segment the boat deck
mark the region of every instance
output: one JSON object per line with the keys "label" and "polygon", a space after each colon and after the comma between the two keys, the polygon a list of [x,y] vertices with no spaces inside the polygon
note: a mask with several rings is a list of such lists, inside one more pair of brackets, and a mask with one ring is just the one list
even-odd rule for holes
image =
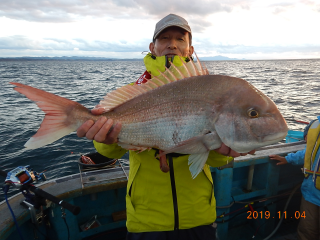
{"label": "boat deck", "polygon": [[[38,186],[53,195],[81,208],[80,214],[76,216],[66,211],[66,221],[68,225],[70,239],[96,239],[124,240],[126,235],[125,220],[125,201],[127,177],[129,173],[129,166],[116,166],[112,168],[84,172],[48,181]],[[227,166],[212,170],[215,188],[215,194],[217,201],[217,207],[225,207],[221,209],[217,208],[217,214],[232,212],[242,206],[235,204],[231,207],[225,208],[233,201],[245,202],[272,196],[293,189],[302,178],[300,178],[301,172],[297,167],[287,166],[275,166],[275,162],[269,160],[267,155],[274,154],[282,155],[303,149],[305,145],[304,141],[292,144],[282,144],[259,149],[254,156],[246,156],[238,158]],[[61,208],[57,205],[48,203],[46,211],[47,216],[51,223],[51,230],[42,225],[31,224],[29,210],[19,204],[24,198],[20,193],[8,199],[24,234],[32,239],[36,236],[40,240],[44,240],[47,233],[52,239],[68,239],[68,233],[66,225],[61,219]],[[218,224],[218,234],[220,240],[239,240],[252,239],[253,234],[257,234],[254,239],[263,240],[274,230],[279,220],[252,219],[248,222],[246,211],[234,218],[231,214],[229,221]],[[1,218],[0,223],[0,240],[17,240],[19,236],[12,221],[12,217],[4,201],[0,205]],[[296,240],[297,219],[284,219],[277,232],[269,240]],[[265,205],[269,200],[258,204],[253,208],[266,207],[272,212],[282,211],[286,200],[280,200],[276,205]],[[81,230],[81,226],[90,220],[93,216],[97,216],[101,226],[84,231]],[[301,197],[297,191],[289,205],[298,210]],[[229,190],[226,186],[230,186]]]}

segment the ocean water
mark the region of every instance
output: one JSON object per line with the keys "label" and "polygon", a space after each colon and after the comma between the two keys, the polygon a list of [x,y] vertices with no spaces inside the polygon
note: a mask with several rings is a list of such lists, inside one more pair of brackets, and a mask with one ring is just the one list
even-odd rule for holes
{"label": "ocean water", "polygon": [[[24,96],[13,90],[13,86],[8,82],[17,82],[36,87],[69,99],[74,100],[91,109],[99,102],[106,93],[124,85],[135,81],[146,70],[142,61],[12,61],[0,61],[0,170],[9,171],[18,166],[30,165],[37,172],[46,171],[47,180],[79,172],[77,162],[81,154],[95,151],[91,141],[78,137],[73,133],[49,145],[38,149],[28,150],[24,148],[24,144],[31,136],[35,134],[42,121],[44,114],[35,104]],[[298,123],[296,120],[308,122],[320,114],[320,59],[316,60],[279,60],[257,61],[218,61],[204,62],[210,73],[226,75],[242,78],[250,82],[273,100],[287,121],[289,128],[293,130],[303,130],[305,124]],[[1,191],[0,201],[4,199]],[[5,180],[0,176],[0,182]],[[232,91],[229,96],[232,98]]]}

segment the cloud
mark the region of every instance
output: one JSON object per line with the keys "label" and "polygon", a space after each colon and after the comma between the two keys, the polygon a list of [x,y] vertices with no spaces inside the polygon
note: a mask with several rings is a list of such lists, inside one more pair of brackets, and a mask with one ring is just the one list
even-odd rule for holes
{"label": "cloud", "polygon": [[291,2],[278,2],[280,3],[271,4],[267,7],[274,13],[272,14],[278,15],[282,13],[284,13],[290,10],[291,9],[293,9],[296,5],[295,3]]}
{"label": "cloud", "polygon": [[[24,36],[12,36],[10,37],[4,37],[0,38],[0,50],[14,50],[27,51],[31,54],[33,52],[40,52],[44,55],[52,55],[51,52],[67,52],[71,54],[76,52],[85,56],[91,56],[98,55],[99,52],[104,54],[111,53],[118,53],[122,56],[128,53],[136,54],[137,57],[142,52],[148,50],[149,39],[137,42],[123,41],[90,41],[82,39],[72,39],[70,40],[54,38],[38,39],[37,40],[28,38]],[[200,43],[199,41],[195,46],[196,54],[207,56],[222,55],[226,56],[231,55],[239,55],[254,54],[258,53],[263,54],[269,54],[274,53],[281,54],[290,52],[299,54],[302,53],[320,53],[320,44],[288,44],[284,45],[280,44],[266,44],[263,46],[256,46],[240,44],[213,43],[205,39]]]}
{"label": "cloud", "polygon": [[28,39],[27,37],[18,35],[17,36],[3,37],[0,38],[0,49],[20,49],[18,50],[25,49],[41,49],[41,41],[34,40],[32,39]]}
{"label": "cloud", "polygon": [[309,54],[316,53],[320,54],[320,44],[285,44],[287,45],[279,44],[265,44],[261,46],[257,46],[240,44],[214,44],[209,41],[204,41],[195,48],[196,51],[199,51],[199,53],[209,53],[209,54],[213,52],[217,55],[231,55],[235,54],[239,55],[254,54],[256,53],[267,54],[275,53],[280,55],[284,53],[292,52]]}
{"label": "cloud", "polygon": [[192,29],[192,32],[196,32],[200,33],[201,32],[205,32],[206,28],[211,26],[215,24],[211,22],[202,18],[203,19],[195,18],[191,18],[193,19],[188,20],[188,22]]}
{"label": "cloud", "polygon": [[84,0],[52,0],[48,1],[38,0],[27,1],[23,0],[14,0],[10,1],[3,1],[0,6],[0,16],[4,16],[11,19],[39,22],[72,22],[85,17],[95,17],[114,16],[112,17],[121,16],[125,16],[130,9],[137,9],[138,5],[132,0],[100,0],[96,1]]}
{"label": "cloud", "polygon": [[168,4],[168,1],[150,0],[136,0],[139,6],[143,7],[149,14],[160,17],[170,13],[174,13],[181,14],[189,16],[207,16],[207,15],[219,12],[229,12],[232,10],[232,6],[221,2],[222,1],[214,1],[198,0],[197,2],[191,1],[179,0],[173,1]]}
{"label": "cloud", "polygon": [[38,0],[27,1],[23,0],[13,0],[9,1],[2,1],[0,5],[0,15],[10,19],[21,20],[36,22],[50,22],[54,23],[73,22],[86,17],[97,18],[120,18],[147,19],[158,20],[166,15],[170,13],[174,13],[182,15],[190,21],[196,23],[196,28],[200,30],[205,26],[211,24],[205,21],[201,24],[203,18],[211,14],[222,12],[230,12],[237,6],[243,7],[245,1],[237,0],[222,2],[217,0],[213,1],[204,0],[192,1],[179,0],[168,3],[168,1],[150,0],[98,0],[94,1],[88,0],[52,0],[48,1]]}
{"label": "cloud", "polygon": [[311,0],[300,0],[301,3],[312,8],[313,10],[319,12],[320,10],[320,6],[319,2],[318,2]]}
{"label": "cloud", "polygon": [[200,0],[196,1],[182,0],[171,1],[141,0],[55,0],[48,1],[38,0],[27,1],[22,0],[0,1],[0,20],[1,24],[0,41],[0,48],[2,52],[17,50],[49,54],[65,52],[79,54],[103,53],[136,54],[147,50],[154,30],[154,24],[169,13],[175,13],[186,18],[192,28],[193,34],[193,40],[197,53],[216,55],[265,53],[310,51],[319,52],[319,46],[316,41],[319,37],[316,25],[318,13],[320,6],[316,1],[308,0],[297,0],[293,1],[283,0],[278,1],[274,0],[267,1],[253,0]]}
{"label": "cloud", "polygon": [[295,1],[288,1],[273,3],[270,4],[266,7],[270,8],[274,15],[275,14],[276,15],[287,12],[295,8],[302,9],[300,8],[305,7],[311,9],[311,10],[316,12],[320,12],[320,5],[318,2],[310,0],[297,0]]}
{"label": "cloud", "polygon": [[70,39],[72,40],[54,38],[38,39],[37,40],[28,38],[28,37],[18,35],[16,36],[4,37],[0,37],[0,49],[9,49],[32,50],[36,51],[41,50],[45,50],[52,51],[50,50],[61,51],[73,51],[77,49],[83,51],[93,51],[116,52],[140,52],[148,50],[149,41],[148,39],[140,40],[139,42],[121,41],[112,41],[114,42],[103,41],[95,40],[97,41],[92,41],[81,39]]}

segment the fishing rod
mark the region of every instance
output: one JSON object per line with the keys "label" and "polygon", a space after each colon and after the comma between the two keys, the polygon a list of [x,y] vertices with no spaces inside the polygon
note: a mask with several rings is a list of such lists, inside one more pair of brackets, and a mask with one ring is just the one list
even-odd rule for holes
{"label": "fishing rod", "polygon": [[[42,206],[46,206],[46,200],[48,200],[60,206],[61,206],[62,216],[67,228],[68,232],[68,239],[70,238],[70,234],[68,225],[65,218],[65,214],[64,209],[66,209],[75,215],[79,214],[81,209],[77,206],[75,206],[64,201],[59,199],[45,191],[31,184],[32,183],[36,183],[41,180],[46,181],[46,177],[42,171],[40,174],[32,170],[29,165],[25,166],[20,166],[8,172],[0,170],[0,175],[5,177],[5,184],[2,189],[3,189],[4,194],[6,202],[12,216],[14,223],[19,234],[21,240],[24,240],[24,237],[20,229],[19,225],[12,209],[8,200],[7,194],[9,190],[10,186],[16,187],[20,186],[20,190],[24,196],[25,200],[21,202],[21,205],[29,208],[30,213],[32,222],[36,227],[37,223],[36,213],[34,209],[38,209],[42,207]],[[30,191],[34,193],[34,195],[30,193]]]}
{"label": "fishing rod", "polygon": [[289,121],[290,121],[298,123],[307,124],[309,124],[309,122],[305,121],[298,120],[294,119],[294,117],[291,118],[293,119],[287,118],[284,120]]}

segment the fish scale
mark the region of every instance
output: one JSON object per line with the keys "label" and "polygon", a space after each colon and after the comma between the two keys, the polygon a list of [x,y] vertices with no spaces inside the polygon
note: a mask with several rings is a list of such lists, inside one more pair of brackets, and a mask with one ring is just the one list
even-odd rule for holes
{"label": "fish scale", "polygon": [[[138,146],[143,146],[154,147],[154,145],[161,149],[165,150],[174,146],[177,143],[171,138],[174,134],[183,141],[203,133],[203,131],[210,130],[214,130],[213,123],[210,127],[209,124],[210,120],[205,117],[206,113],[203,109],[199,108],[199,104],[200,100],[196,98],[197,95],[194,90],[189,91],[189,93],[180,91],[182,94],[178,95],[178,91],[168,91],[168,88],[158,89],[159,95],[164,97],[158,98],[154,101],[153,92],[149,92],[141,96],[134,101],[135,103],[128,102],[122,105],[121,108],[125,109],[123,117],[122,115],[122,111],[116,108],[112,113],[108,114],[106,112],[106,116],[112,118],[121,122],[123,131],[119,134],[119,142],[129,142]],[[131,108],[133,110],[132,114],[126,105],[131,105],[134,104]],[[194,97],[195,100],[188,98],[188,95]],[[140,109],[139,113],[136,110],[138,105]],[[146,131],[148,134],[147,138],[144,136]],[[204,125],[207,128],[203,129]]]}

